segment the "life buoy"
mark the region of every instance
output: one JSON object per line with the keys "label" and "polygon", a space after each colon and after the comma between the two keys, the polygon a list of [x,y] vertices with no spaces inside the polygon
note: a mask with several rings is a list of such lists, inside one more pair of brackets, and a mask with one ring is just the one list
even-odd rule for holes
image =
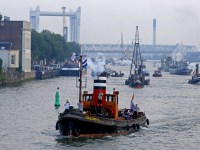
{"label": "life buoy", "polygon": [[78,128],[74,129],[74,132],[77,137],[80,133],[80,129],[76,129]]}
{"label": "life buoy", "polygon": [[129,125],[126,125],[126,130],[129,131]]}
{"label": "life buoy", "polygon": [[139,124],[136,124],[137,129],[141,129],[140,128]]}
{"label": "life buoy", "polygon": [[133,129],[136,129],[136,125],[134,124],[132,125]]}
{"label": "life buoy", "polygon": [[149,125],[149,119],[146,119],[147,125]]}

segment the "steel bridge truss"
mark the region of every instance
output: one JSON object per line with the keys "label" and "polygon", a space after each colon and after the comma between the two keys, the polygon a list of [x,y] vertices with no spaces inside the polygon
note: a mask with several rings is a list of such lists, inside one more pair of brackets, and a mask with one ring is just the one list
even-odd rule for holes
{"label": "steel bridge truss", "polygon": [[[133,50],[134,45],[123,45],[123,46],[119,44],[82,44],[82,51],[88,53],[99,53],[97,52],[106,53],[125,53],[127,50],[128,48],[130,51],[134,51]],[[164,53],[166,49],[166,53],[171,53],[178,48],[178,44],[175,45],[140,45],[141,54],[142,53]],[[197,46],[191,46],[183,45],[187,52],[199,52],[196,47]]]}

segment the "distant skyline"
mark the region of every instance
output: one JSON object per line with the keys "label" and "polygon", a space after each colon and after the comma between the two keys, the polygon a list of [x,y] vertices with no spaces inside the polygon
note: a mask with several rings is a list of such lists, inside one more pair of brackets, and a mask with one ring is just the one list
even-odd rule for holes
{"label": "distant skyline", "polygon": [[[136,26],[140,27],[139,28],[140,39],[142,39],[142,44],[148,44],[153,45],[153,19],[156,18],[156,45],[174,45],[181,42],[186,45],[195,45],[200,51],[200,44],[199,40],[200,34],[200,8],[199,10],[200,1],[196,0],[146,0],[105,0],[64,0],[27,0],[5,0],[0,2],[0,11],[3,16],[9,16],[13,20],[23,20],[30,21],[29,16],[30,6],[35,10],[38,4],[41,11],[55,11],[60,12],[62,11],[61,7],[65,6],[67,11],[71,10],[76,11],[79,6],[81,7],[81,24],[80,43],[87,44],[118,44],[121,37],[121,33],[123,33],[123,38],[124,44],[131,44],[135,34]],[[40,33],[43,29],[47,29],[55,33],[62,34],[62,17],[40,17]],[[69,20],[67,16],[67,25],[69,28]]]}

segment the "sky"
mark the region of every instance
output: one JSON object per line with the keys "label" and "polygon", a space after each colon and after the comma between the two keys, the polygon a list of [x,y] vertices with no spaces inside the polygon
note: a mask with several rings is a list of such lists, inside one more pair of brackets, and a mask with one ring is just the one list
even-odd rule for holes
{"label": "sky", "polygon": [[[40,11],[49,11],[60,12],[62,11],[61,7],[66,6],[66,12],[68,12],[70,8],[75,12],[80,5],[81,9],[81,22],[80,43],[87,44],[120,44],[121,33],[123,33],[123,44],[131,44],[135,36],[136,26],[139,28],[139,35],[141,40],[141,44],[153,44],[153,19],[156,18],[156,45],[174,45],[181,42],[185,45],[195,45],[200,50],[200,0],[47,0],[0,0],[0,11],[2,15],[8,16],[13,20],[23,20],[30,21],[29,16],[30,6],[35,10],[38,4],[40,7]],[[55,33],[62,34],[62,25],[63,27],[62,17],[42,17],[40,19],[40,33],[43,29],[47,29]],[[69,21],[67,16],[67,24],[69,27]]]}

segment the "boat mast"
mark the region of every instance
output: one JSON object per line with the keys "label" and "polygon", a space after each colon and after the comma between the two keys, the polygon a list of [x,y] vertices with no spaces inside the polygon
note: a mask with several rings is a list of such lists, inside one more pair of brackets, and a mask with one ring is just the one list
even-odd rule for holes
{"label": "boat mast", "polygon": [[81,45],[81,49],[80,62],[80,67],[79,71],[80,73],[80,77],[79,82],[80,80],[79,91],[79,102],[81,102],[82,90],[82,43]]}

